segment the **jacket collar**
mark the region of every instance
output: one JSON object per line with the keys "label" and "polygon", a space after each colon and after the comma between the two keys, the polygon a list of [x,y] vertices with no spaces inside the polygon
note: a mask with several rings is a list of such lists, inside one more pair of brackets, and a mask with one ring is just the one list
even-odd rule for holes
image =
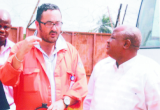
{"label": "jacket collar", "polygon": [[[59,36],[56,42],[56,48],[54,52],[55,53],[57,53],[57,63],[58,65],[64,56],[64,54],[67,49],[67,43],[63,37],[64,36],[60,35]],[[44,52],[40,47],[40,45],[36,45],[34,46],[35,50],[35,53],[36,57],[40,63],[45,72],[46,72],[46,67],[45,62],[43,56],[42,52],[43,54]]]}

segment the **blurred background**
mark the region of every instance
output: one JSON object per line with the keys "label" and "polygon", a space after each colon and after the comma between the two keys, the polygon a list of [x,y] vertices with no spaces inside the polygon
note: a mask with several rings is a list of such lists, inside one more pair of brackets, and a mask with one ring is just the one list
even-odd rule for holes
{"label": "blurred background", "polygon": [[[120,4],[122,4],[120,14],[118,25],[123,23],[129,25],[136,26],[136,22],[140,5],[141,1],[142,0],[40,0],[39,4],[37,5],[39,6],[44,3],[52,3],[58,5],[62,13],[62,17],[63,23],[62,30],[65,31],[87,32],[100,32],[106,31],[104,28],[104,23],[106,28],[110,30],[111,24],[115,25],[120,7]],[[15,26],[22,26],[24,29],[24,34],[27,26],[30,20],[32,15],[33,15],[33,17],[31,21],[35,20],[36,15],[36,11],[34,15],[33,14],[33,13],[38,2],[38,0],[0,0],[0,8],[8,10],[10,12],[12,19],[12,25]],[[35,28],[35,24],[34,23],[29,27],[31,28]]]}

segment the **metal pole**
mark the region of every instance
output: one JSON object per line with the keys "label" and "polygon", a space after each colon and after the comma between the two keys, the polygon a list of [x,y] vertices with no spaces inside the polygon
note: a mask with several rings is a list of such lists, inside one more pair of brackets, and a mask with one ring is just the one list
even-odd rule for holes
{"label": "metal pole", "polygon": [[136,27],[138,27],[139,23],[138,24],[139,16],[140,14],[143,1],[144,0],[142,0],[140,6],[138,15],[137,20]]}
{"label": "metal pole", "polygon": [[122,25],[126,14],[126,9],[127,11],[128,3],[126,6],[125,12],[123,18],[122,23]]}
{"label": "metal pole", "polygon": [[119,13],[118,11],[117,20],[115,26],[116,28],[118,23],[119,18],[122,5],[123,4],[120,4]]}
{"label": "metal pole", "polygon": [[41,0],[38,0],[38,1],[34,10],[29,22],[27,26],[28,29],[29,27],[33,22],[31,23],[33,17],[37,8],[40,1]]}

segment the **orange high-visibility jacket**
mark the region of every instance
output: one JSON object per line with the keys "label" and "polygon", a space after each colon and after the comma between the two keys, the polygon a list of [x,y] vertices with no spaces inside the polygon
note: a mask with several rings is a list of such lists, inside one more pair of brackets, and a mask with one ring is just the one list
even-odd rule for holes
{"label": "orange high-visibility jacket", "polygon": [[[34,47],[26,54],[23,62],[20,69],[17,70],[12,67],[12,60],[14,56],[14,55],[18,50],[21,45],[23,45],[22,42],[18,42],[11,50],[11,52],[9,57],[5,65],[0,68],[0,78],[2,82],[6,85],[9,85],[14,87],[14,98],[16,105],[16,109],[19,110],[35,110],[35,108],[40,107],[43,103],[47,103],[48,106],[51,105],[51,89],[49,80],[46,74],[46,68],[44,59],[42,53],[35,47]],[[78,100],[78,103],[69,107],[73,108],[79,108],[82,102],[82,101],[87,94],[87,83],[85,71],[81,60],[79,55],[76,49],[71,44],[67,43],[67,49],[60,50],[57,54],[57,58],[55,70],[54,74],[56,91],[56,101],[63,98],[66,95]],[[70,81],[71,83],[70,76],[75,76],[75,82],[71,88],[70,87]]]}

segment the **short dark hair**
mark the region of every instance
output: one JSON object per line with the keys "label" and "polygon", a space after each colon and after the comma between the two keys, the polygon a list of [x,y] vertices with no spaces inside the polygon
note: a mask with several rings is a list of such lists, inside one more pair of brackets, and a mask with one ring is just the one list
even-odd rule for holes
{"label": "short dark hair", "polygon": [[39,8],[38,6],[36,20],[39,22],[41,20],[41,16],[44,11],[51,10],[59,10],[60,12],[61,14],[61,12],[58,6],[54,4],[46,3],[42,4]]}

